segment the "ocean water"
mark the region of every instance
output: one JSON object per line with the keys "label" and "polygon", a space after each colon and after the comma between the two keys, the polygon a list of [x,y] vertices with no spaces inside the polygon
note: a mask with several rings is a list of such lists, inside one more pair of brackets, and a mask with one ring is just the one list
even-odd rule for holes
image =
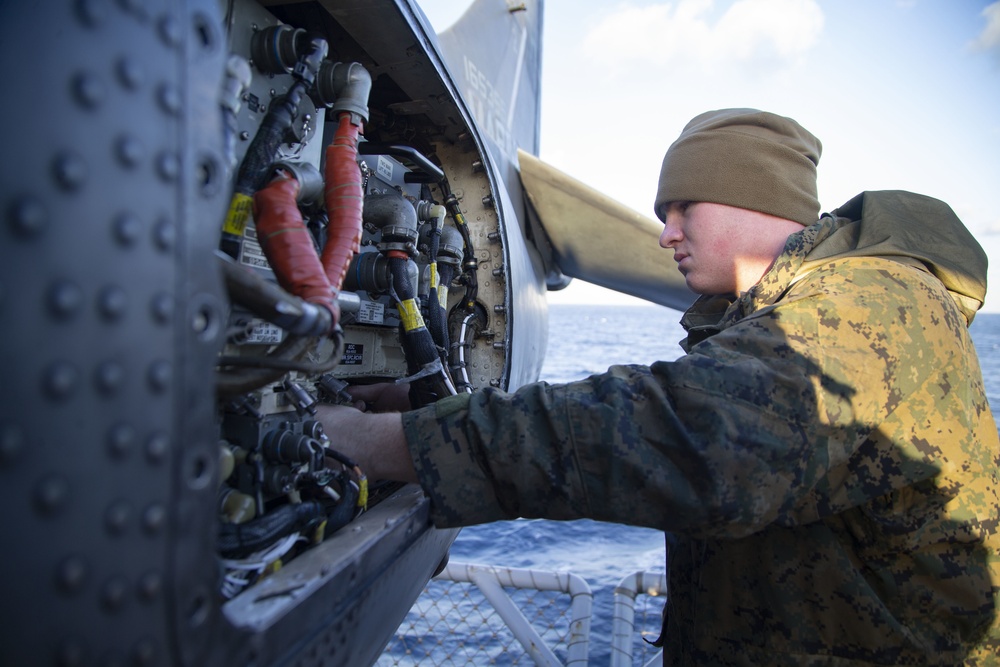
{"label": "ocean water", "polygon": [[[638,571],[664,572],[664,539],[661,531],[590,521],[557,522],[541,520],[521,520],[464,528],[450,551],[454,561],[574,573],[586,579],[594,592],[594,612],[591,625],[590,664],[601,665],[609,663],[613,589],[625,575]],[[550,309],[549,349],[540,379],[551,382],[573,381],[606,370],[609,365],[674,359],[683,353],[676,342],[684,337],[677,311],[657,306],[595,306],[553,305]],[[991,406],[1000,406],[1000,314],[979,314],[970,329],[979,356]]]}

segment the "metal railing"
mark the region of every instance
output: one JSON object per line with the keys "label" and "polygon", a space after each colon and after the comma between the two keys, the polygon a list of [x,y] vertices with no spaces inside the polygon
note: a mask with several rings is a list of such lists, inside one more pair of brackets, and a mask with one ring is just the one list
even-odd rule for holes
{"label": "metal railing", "polygon": [[[614,608],[612,628],[612,638],[611,667],[633,667],[633,649],[636,637],[635,622],[635,601],[637,596],[641,594],[653,596],[667,595],[666,575],[646,572],[636,572],[622,579],[614,593]],[[658,651],[652,659],[644,664],[648,667],[662,664],[662,651]]]}
{"label": "metal railing", "polygon": [[[432,581],[412,609],[377,663],[379,667],[415,665],[475,665],[488,664],[586,667],[589,663],[590,638],[593,598],[590,586],[583,578],[569,573],[509,568],[452,562]],[[649,623],[636,623],[635,601],[639,595],[664,596],[666,589],[665,575],[637,572],[624,578],[615,589],[611,639],[611,664],[617,667],[633,666],[633,654],[637,652],[648,667],[659,663],[659,653],[650,662],[645,662],[646,646],[639,635],[649,632]]]}

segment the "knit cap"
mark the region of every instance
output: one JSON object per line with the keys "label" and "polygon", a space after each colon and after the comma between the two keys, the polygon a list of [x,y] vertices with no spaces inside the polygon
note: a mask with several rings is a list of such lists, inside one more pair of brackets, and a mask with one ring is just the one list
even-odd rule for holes
{"label": "knit cap", "polygon": [[758,211],[809,225],[818,219],[820,205],[817,196],[816,169],[822,150],[821,142],[793,119],[754,109],[722,109],[703,113],[691,120],[668,150],[663,160],[655,203],[655,214],[664,221],[666,206],[671,201],[711,202]]}

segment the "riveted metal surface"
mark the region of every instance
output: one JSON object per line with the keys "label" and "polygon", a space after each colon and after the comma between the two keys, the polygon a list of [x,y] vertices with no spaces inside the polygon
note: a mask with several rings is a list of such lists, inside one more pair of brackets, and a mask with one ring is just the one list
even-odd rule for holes
{"label": "riveted metal surface", "polygon": [[7,64],[2,118],[4,155],[0,170],[0,492],[5,538],[0,563],[5,574],[0,629],[1,662],[13,665],[198,664],[222,618],[215,602],[214,517],[213,398],[212,369],[225,302],[211,256],[224,210],[224,171],[216,93],[225,57],[221,21],[215,0],[76,0],[63,2],[0,2],[0,56]]}

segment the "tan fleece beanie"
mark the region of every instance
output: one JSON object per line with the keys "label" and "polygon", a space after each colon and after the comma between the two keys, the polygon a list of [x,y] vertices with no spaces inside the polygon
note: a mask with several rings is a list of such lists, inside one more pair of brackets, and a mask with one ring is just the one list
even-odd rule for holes
{"label": "tan fleece beanie", "polygon": [[656,215],[663,221],[666,205],[673,201],[712,202],[766,213],[808,225],[817,221],[819,213],[816,180],[816,169],[822,150],[821,142],[792,119],[753,109],[724,109],[704,113],[691,120],[668,150],[663,160],[655,204]]}

